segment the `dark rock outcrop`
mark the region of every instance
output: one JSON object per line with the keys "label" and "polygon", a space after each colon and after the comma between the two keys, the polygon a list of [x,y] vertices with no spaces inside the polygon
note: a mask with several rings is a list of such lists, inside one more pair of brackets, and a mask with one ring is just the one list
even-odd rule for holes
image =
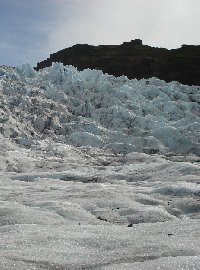
{"label": "dark rock outcrop", "polygon": [[130,42],[125,42],[121,45],[103,45],[95,46],[84,44],[78,44],[62,50],[50,55],[48,59],[38,63],[36,69],[38,70],[47,66],[51,66],[52,62],[61,62],[65,65],[72,65],[78,68],[78,70],[82,70],[86,68],[99,69],[106,73],[118,76],[125,75],[130,79],[135,78],[140,79],[145,78],[156,77],[164,80],[167,82],[174,81],[178,81],[183,84],[192,85],[200,85],[200,45],[182,45],[181,48],[169,50],[164,48],[155,48],[147,45],[143,45],[141,39],[137,39]]}

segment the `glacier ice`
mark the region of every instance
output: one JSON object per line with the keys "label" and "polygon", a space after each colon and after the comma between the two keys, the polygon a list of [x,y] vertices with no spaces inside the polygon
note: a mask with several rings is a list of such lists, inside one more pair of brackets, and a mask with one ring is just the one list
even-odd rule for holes
{"label": "glacier ice", "polygon": [[[47,137],[55,141],[80,146],[106,147],[111,149],[118,149],[118,153],[127,153],[132,151],[151,153],[158,152],[162,153],[171,152],[178,154],[184,154],[193,153],[199,156],[200,111],[199,94],[200,88],[196,86],[192,87],[182,85],[176,82],[166,83],[155,78],[148,79],[148,85],[145,80],[129,80],[124,76],[118,78],[105,74],[100,71],[87,69],[79,72],[76,68],[58,63],[54,63],[51,67],[36,72],[30,65],[25,64],[15,69],[1,67],[1,75],[0,80],[2,97],[1,114],[1,121],[5,122],[2,126],[2,131],[8,137],[12,138],[25,137],[30,139]],[[5,120],[7,111],[9,111],[9,119]],[[24,128],[19,119],[23,119]]]}
{"label": "glacier ice", "polygon": [[6,270],[85,269],[95,270],[112,269],[199,269],[200,261],[200,236],[199,232],[200,208],[200,170],[199,166],[200,156],[200,102],[199,98],[200,86],[189,87],[176,82],[166,83],[158,79],[129,80],[126,76],[116,78],[100,71],[87,69],[79,72],[75,67],[55,63],[50,67],[36,72],[28,63],[16,68],[0,66],[0,238],[0,269]]}

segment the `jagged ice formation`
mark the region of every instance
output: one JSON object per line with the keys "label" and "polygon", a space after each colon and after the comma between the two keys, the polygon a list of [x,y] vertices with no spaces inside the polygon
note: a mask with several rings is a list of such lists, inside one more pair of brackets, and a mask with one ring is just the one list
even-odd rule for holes
{"label": "jagged ice formation", "polygon": [[200,171],[199,167],[200,95],[200,88],[185,86],[176,82],[166,83],[155,78],[139,80],[128,80],[126,76],[116,77],[104,74],[100,71],[87,69],[79,73],[75,67],[55,63],[52,67],[46,68],[37,72],[28,64],[16,68],[0,67],[0,240],[0,270],[73,270],[77,269],[98,270],[160,270],[191,270],[200,269]]}
{"label": "jagged ice formation", "polygon": [[129,152],[161,153],[172,152],[179,154],[193,153],[200,156],[199,146],[200,142],[200,87],[189,87],[176,82],[167,83],[155,78],[144,80],[129,80],[126,76],[118,77],[110,76],[99,71],[87,69],[79,72],[73,66],[65,66],[55,62],[51,67],[36,72],[28,64],[14,69],[2,67],[0,71],[1,107],[1,132],[5,137],[10,138],[28,147],[34,147],[38,139],[48,138],[54,141],[80,146],[89,146],[110,149],[118,154],[125,154]]}

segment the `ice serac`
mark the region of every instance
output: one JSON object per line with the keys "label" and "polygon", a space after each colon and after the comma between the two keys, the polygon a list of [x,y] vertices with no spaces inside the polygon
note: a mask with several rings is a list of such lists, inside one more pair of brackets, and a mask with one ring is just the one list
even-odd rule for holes
{"label": "ice serac", "polygon": [[105,74],[98,70],[87,69],[79,72],[76,68],[58,63],[54,63],[51,67],[36,72],[27,64],[15,69],[1,69],[1,97],[2,101],[1,110],[1,133],[21,144],[32,147],[38,139],[48,138],[54,141],[79,146],[103,147],[119,154],[125,154],[129,152],[162,153],[173,152],[177,154],[186,154],[191,153],[199,155],[200,105],[200,86],[189,87],[176,82],[167,83],[155,78],[139,80],[129,80],[126,76],[116,77]]}
{"label": "ice serac", "polygon": [[199,134],[200,128],[200,88],[197,86],[189,87],[176,82],[167,83],[155,78],[139,80],[129,80],[126,76],[115,77],[96,70],[86,69],[80,72],[72,66],[65,66],[59,63],[36,72],[28,63],[18,68],[0,67],[0,255],[0,269],[7,270],[59,270],[86,269],[90,270],[133,269],[185,269],[200,269],[200,166]]}
{"label": "ice serac", "polygon": [[87,68],[103,70],[103,72],[117,76],[125,75],[130,79],[138,78],[137,79],[156,77],[168,82],[173,81],[178,81],[183,84],[192,85],[200,85],[200,45],[183,45],[179,48],[170,50],[163,48],[152,47],[147,45],[143,45],[141,40],[137,39],[129,42],[125,42],[120,45],[103,45],[95,46],[84,44],[77,44],[69,48],[66,48],[50,55],[50,57],[43,61],[38,63],[36,68],[37,70],[46,67],[51,66],[53,62],[61,62],[65,65],[72,65],[78,68],[79,71]]}

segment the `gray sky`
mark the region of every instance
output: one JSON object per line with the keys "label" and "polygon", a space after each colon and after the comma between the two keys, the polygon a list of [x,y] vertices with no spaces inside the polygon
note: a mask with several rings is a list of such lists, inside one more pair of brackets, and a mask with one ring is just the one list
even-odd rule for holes
{"label": "gray sky", "polygon": [[200,0],[0,0],[0,65],[4,64],[13,66],[28,62],[34,65],[38,62],[47,58],[49,54],[78,43],[99,44],[120,44],[125,41],[129,41],[136,38],[142,39],[144,44],[158,47],[175,48],[179,47],[183,44],[200,44],[200,35],[199,31],[200,27]]}

